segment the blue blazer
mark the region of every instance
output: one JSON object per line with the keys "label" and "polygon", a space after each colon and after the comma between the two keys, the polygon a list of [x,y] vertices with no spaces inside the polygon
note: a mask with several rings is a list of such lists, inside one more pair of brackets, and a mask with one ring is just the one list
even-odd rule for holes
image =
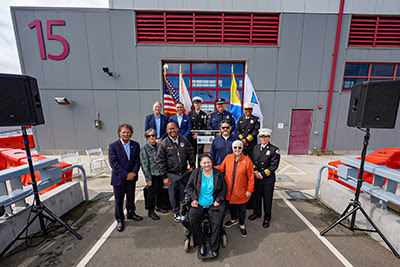
{"label": "blue blazer", "polygon": [[137,175],[135,179],[137,181],[139,173],[140,161],[140,146],[138,142],[130,140],[130,159],[129,161],[124,148],[121,142],[121,140],[117,140],[109,145],[108,153],[109,162],[112,169],[111,181],[111,185],[116,186],[121,186],[121,185],[129,173],[132,172],[136,173]]}
{"label": "blue blazer", "polygon": [[182,116],[183,116],[181,124],[181,127],[179,127],[177,114],[169,118],[169,122],[175,122],[176,124],[179,128],[178,134],[182,135],[188,138],[190,135],[192,129],[192,125],[191,120],[189,116],[183,114]]}
{"label": "blue blazer", "polygon": [[[168,117],[162,114],[160,114],[161,118],[160,125],[160,133],[161,137],[159,138],[164,139],[166,136],[167,138],[166,127],[168,123]],[[154,114],[149,114],[151,115],[146,116],[145,127],[145,131],[151,128],[157,130],[155,118]]]}

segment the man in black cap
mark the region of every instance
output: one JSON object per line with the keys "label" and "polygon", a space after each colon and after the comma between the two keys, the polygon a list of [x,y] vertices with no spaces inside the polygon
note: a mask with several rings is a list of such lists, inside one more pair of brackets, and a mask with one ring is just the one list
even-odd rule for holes
{"label": "man in black cap", "polygon": [[[194,104],[195,109],[189,112],[188,116],[190,117],[192,126],[192,130],[206,130],[207,120],[207,113],[201,110],[201,105],[203,101],[203,100],[200,96],[196,96],[192,99]],[[199,145],[199,147],[197,147],[197,133],[192,133],[190,136],[189,141],[190,141],[195,152],[195,156],[199,151],[199,154],[203,154],[204,150],[204,145]]]}
{"label": "man in black cap", "polygon": [[207,129],[212,130],[219,130],[221,121],[226,120],[230,121],[232,128],[231,132],[235,132],[235,120],[233,116],[230,112],[225,110],[225,100],[224,98],[220,98],[216,100],[216,103],[217,111],[213,112],[210,116],[208,120],[207,127]]}

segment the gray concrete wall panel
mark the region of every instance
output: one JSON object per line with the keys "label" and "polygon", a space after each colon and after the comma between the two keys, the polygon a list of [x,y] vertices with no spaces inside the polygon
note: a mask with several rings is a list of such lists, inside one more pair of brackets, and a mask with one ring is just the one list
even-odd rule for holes
{"label": "gray concrete wall panel", "polygon": [[283,11],[288,12],[298,12],[303,13],[305,10],[305,0],[281,0],[281,6]]}
{"label": "gray concrete wall panel", "polygon": [[134,128],[135,139],[143,137],[143,133],[145,121],[145,114],[142,110],[144,106],[151,106],[150,102],[141,102],[141,93],[143,92],[137,91],[118,91],[117,94],[119,121],[120,124],[125,123],[131,124]]}
{"label": "gray concrete wall panel", "polygon": [[[260,89],[275,90],[276,86],[278,58],[278,50],[275,48],[254,48],[255,53],[254,54],[254,73],[252,81],[254,88]],[[249,73],[252,73],[249,69]]]}
{"label": "gray concrete wall panel", "polygon": [[74,117],[73,110],[74,109],[73,105],[61,105],[57,104],[54,100],[55,97],[67,97],[68,99],[72,99],[71,94],[71,90],[46,90],[48,98],[48,102],[51,115],[51,121],[54,139],[55,147],[56,150],[77,150],[78,148],[76,138],[76,131],[74,121],[79,119],[79,117]]}
{"label": "gray concrete wall panel", "polygon": [[[159,7],[159,0],[132,0],[134,8],[137,9],[155,9]],[[116,6],[113,8],[123,8],[120,6]],[[130,5],[129,1],[128,0],[128,5]]]}
{"label": "gray concrete wall panel", "polygon": [[85,13],[86,29],[88,41],[92,83],[93,85],[93,89],[106,89],[115,88],[115,82],[114,78],[109,76],[103,72],[102,67],[107,67],[112,71],[116,70],[113,63],[113,53],[111,41],[110,25],[109,12],[97,12],[91,13],[87,13]]}
{"label": "gray concrete wall panel", "polygon": [[66,21],[66,25],[62,27],[63,33],[63,37],[68,41],[70,48],[69,54],[64,61],[65,61],[67,69],[66,73],[70,89],[91,89],[92,87],[91,78],[90,80],[91,74],[87,37],[84,14],[83,12],[60,12],[60,18]]}
{"label": "gray concrete wall panel", "polygon": [[184,9],[199,10],[207,10],[208,8],[208,1],[206,0],[202,1],[194,0],[184,0],[183,3],[183,7]]}
{"label": "gray concrete wall panel", "polygon": [[94,121],[96,118],[94,101],[93,90],[70,90],[71,98],[75,103],[71,106],[73,114],[74,120],[74,124],[78,149],[79,150],[84,150],[91,149],[99,147],[99,142],[97,132],[102,130],[97,130],[94,126]]}
{"label": "gray concrete wall panel", "polygon": [[338,16],[334,15],[327,16],[327,21],[325,33],[325,38],[323,58],[322,64],[322,68],[320,80],[320,91],[326,91],[329,89],[331,72],[333,59],[332,55],[334,50],[335,41],[336,33],[337,17]]}
{"label": "gray concrete wall panel", "polygon": [[285,14],[281,16],[280,39],[280,47],[278,56],[277,83],[276,89],[279,90],[296,89],[298,80],[299,70],[299,63],[301,50],[302,34],[304,16],[300,14]]}
{"label": "gray concrete wall panel", "polygon": [[[46,23],[47,20],[60,20],[59,12],[53,11],[35,11],[35,18],[41,20],[42,23],[43,35],[45,45],[45,49],[47,56],[47,59],[41,61],[46,81],[46,88],[55,89],[60,89],[69,88],[67,76],[67,69],[65,60],[53,60],[48,57],[49,54],[56,55],[60,55],[63,51],[63,46],[60,41],[54,40],[49,40],[45,37],[47,36]],[[63,36],[63,30],[64,26],[52,26],[52,33],[58,35]]]}
{"label": "gray concrete wall panel", "polygon": [[274,141],[279,145],[281,150],[288,150],[288,141],[289,139],[291,112],[293,108],[298,108],[296,105],[296,92],[275,92],[274,111],[274,118],[272,131],[278,131],[277,126],[278,123],[284,123],[284,129],[279,130],[279,136],[274,136]]}
{"label": "gray concrete wall panel", "polygon": [[184,50],[184,57],[187,59],[203,59],[207,58],[208,54],[208,52],[207,47],[200,47],[188,46],[183,48]]}
{"label": "gray concrete wall panel", "polygon": [[274,111],[275,93],[273,92],[260,91],[256,91],[257,96],[259,99],[261,107],[261,110],[264,118],[263,123],[263,127],[273,129],[274,125]]}
{"label": "gray concrete wall panel", "polygon": [[[247,64],[247,68],[249,75],[254,73],[255,52],[255,49],[251,47],[233,47],[231,48],[232,58],[245,60]],[[253,76],[251,76],[250,75],[252,83],[254,81]]]}
{"label": "gray concrete wall panel", "polygon": [[171,59],[180,59],[184,58],[184,50],[182,47],[168,46],[162,46],[161,49],[161,53],[160,51],[161,58],[166,59],[170,58]]}
{"label": "gray concrete wall panel", "polygon": [[52,123],[52,116],[50,108],[50,102],[55,100],[53,99],[49,99],[47,95],[47,90],[40,90],[40,95],[43,112],[45,123],[41,125],[34,127],[35,135],[34,135],[36,143],[35,146],[37,150],[55,150],[54,135]]}
{"label": "gray concrete wall panel", "polygon": [[[341,33],[342,38],[340,39],[337,62],[336,73],[334,84],[334,91],[341,91],[342,86],[343,82],[343,78],[345,63],[346,59],[345,58],[346,50],[347,46],[350,27],[351,16],[347,15],[344,15],[343,18]],[[332,51],[332,55],[333,55],[334,49],[333,47]],[[335,33],[336,31],[336,25],[335,27]],[[335,35],[336,37],[336,32]]]}
{"label": "gray concrete wall panel", "polygon": [[111,70],[120,74],[119,78],[115,78],[116,89],[127,89],[138,88],[138,80],[137,76],[138,70],[137,59],[134,44],[134,34],[133,11],[115,11],[111,10],[110,15],[112,46],[113,56],[115,69]]}
{"label": "gray concrete wall panel", "polygon": [[159,0],[159,2],[158,7],[162,9],[178,10],[182,10],[184,7],[184,0]]}
{"label": "gray concrete wall panel", "polygon": [[137,49],[138,66],[139,82],[140,89],[149,89],[160,88],[160,70],[159,72],[160,66],[160,47],[154,46],[138,46]]}
{"label": "gray concrete wall panel", "polygon": [[304,23],[300,61],[298,90],[314,90],[316,91],[320,89],[320,80],[322,68],[321,68],[324,52],[325,34],[327,19],[326,15],[311,14],[304,17]]}
{"label": "gray concrete wall panel", "polygon": [[280,12],[281,10],[281,1],[271,0],[255,0],[255,10],[264,10],[270,12]]}
{"label": "gray concrete wall panel", "polygon": [[[315,105],[323,104],[321,109],[315,109],[313,115],[312,135],[310,143],[310,145],[314,150],[314,146],[317,150],[320,150],[322,145],[323,136],[324,128],[325,124],[324,123],[326,114],[327,104],[328,94],[328,90],[326,90],[326,91],[318,93],[318,101]],[[318,132],[317,133],[316,137],[314,136],[314,132]]]}
{"label": "gray concrete wall panel", "polygon": [[217,46],[215,47],[207,47],[208,54],[208,58],[225,59],[235,58],[235,56],[231,54],[231,49],[230,47],[222,46]]}
{"label": "gray concrete wall panel", "polygon": [[117,93],[114,91],[106,91],[98,90],[94,92],[95,112],[100,114],[100,119],[103,122],[101,130],[97,131],[98,138],[99,142],[99,146],[103,149],[107,149],[108,145],[112,142],[118,139],[117,130],[119,125],[118,112]]}
{"label": "gray concrete wall panel", "polygon": [[[338,123],[338,118],[340,110],[340,93],[336,92],[333,92],[332,99],[332,103],[330,117],[328,132],[326,148],[328,150],[333,150],[335,145],[336,140],[335,139],[335,133],[337,129],[337,127],[341,127]],[[346,109],[347,110],[348,106]],[[340,128],[339,131],[341,130]]]}
{"label": "gray concrete wall panel", "polygon": [[46,80],[45,80],[40,56],[39,47],[36,30],[36,28],[30,29],[28,25],[36,19],[33,11],[17,11],[13,10],[15,19],[14,25],[18,28],[15,29],[17,43],[18,43],[21,66],[22,73],[29,75],[36,78],[38,82],[38,86],[41,88],[46,88]]}
{"label": "gray concrete wall panel", "polygon": [[208,7],[210,10],[219,11],[231,10],[233,9],[233,5],[232,0],[217,0],[219,1],[211,0],[207,0],[208,2]]}

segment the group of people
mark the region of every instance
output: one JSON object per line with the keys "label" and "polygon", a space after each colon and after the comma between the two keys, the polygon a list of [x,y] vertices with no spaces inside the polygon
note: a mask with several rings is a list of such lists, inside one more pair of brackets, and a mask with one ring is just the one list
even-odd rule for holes
{"label": "group of people", "polygon": [[[211,248],[214,257],[218,257],[223,221],[227,208],[230,212],[230,219],[224,223],[226,228],[231,227],[239,222],[241,235],[247,238],[247,230],[245,225],[246,213],[246,203],[252,201],[253,213],[247,219],[254,220],[261,217],[263,202],[264,214],[263,227],[268,228],[270,224],[275,175],[280,159],[279,149],[270,143],[271,129],[260,129],[259,118],[252,115],[253,108],[250,102],[244,105],[245,116],[239,118],[236,126],[233,114],[225,110],[225,99],[216,99],[217,110],[208,116],[201,108],[202,98],[197,96],[193,98],[194,108],[188,115],[184,115],[184,107],[182,103],[176,103],[177,114],[170,119],[161,113],[162,105],[159,101],[153,104],[153,114],[146,116],[145,129],[145,137],[148,141],[141,149],[137,142],[132,140],[133,128],[126,123],[118,127],[119,140],[109,145],[109,159],[112,170],[111,183],[114,189],[115,203],[115,215],[118,231],[124,231],[124,221],[123,202],[126,195],[127,219],[140,220],[144,219],[135,213],[135,188],[139,170],[141,166],[148,187],[147,200],[148,216],[155,221],[161,219],[155,211],[168,212],[162,206],[164,186],[168,186],[168,195],[175,222],[180,222],[180,202],[184,197],[185,190],[191,199],[191,208],[189,212],[189,218],[193,234],[194,245],[198,246],[201,254],[205,253],[204,237],[200,227],[206,212],[209,216],[211,228]],[[196,152],[203,154],[204,145],[197,145],[197,132],[192,130],[208,130],[220,130],[212,142],[210,154],[204,154],[199,161],[200,167],[196,169]],[[257,135],[262,143],[257,145]]]}

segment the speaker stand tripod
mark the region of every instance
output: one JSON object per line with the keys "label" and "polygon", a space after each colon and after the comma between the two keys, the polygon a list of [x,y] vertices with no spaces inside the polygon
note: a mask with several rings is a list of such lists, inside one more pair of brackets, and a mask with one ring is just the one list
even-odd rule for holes
{"label": "speaker stand tripod", "polygon": [[[370,130],[368,127],[365,131],[360,128],[359,129],[365,132],[362,154],[361,155],[361,161],[360,168],[357,181],[357,187],[354,200],[351,199],[347,207],[341,216],[339,220],[338,220],[320,233],[321,236],[325,235],[329,231],[339,224],[352,231],[356,231],[375,232],[379,234],[379,235],[394,254],[398,259],[400,256],[383,234],[374,223],[362,207],[360,201],[359,203],[359,198],[363,181],[364,166],[365,162],[366,153],[370,136]],[[375,230],[365,229],[355,228],[356,214],[359,209],[365,217]],[[345,225],[340,223],[352,215],[350,226]]]}
{"label": "speaker stand tripod", "polygon": [[[44,220],[44,219],[48,220],[52,222],[58,222],[69,231],[73,234],[79,239],[82,239],[82,237],[59,218],[41,202],[38,189],[32,162],[30,150],[29,145],[29,141],[25,126],[22,126],[22,133],[24,141],[32,182],[31,184],[33,188],[34,198],[34,202],[31,207],[31,211],[35,213],[35,214],[27,223],[21,231],[17,234],[9,245],[2,251],[0,255],[0,260],[4,256],[7,251],[12,247],[17,240],[25,239],[27,238],[19,238],[23,233],[28,230],[29,226],[37,219],[39,220],[41,231],[39,235],[35,235],[34,237],[41,237],[46,238],[47,236],[46,226]],[[46,211],[47,215],[43,213]]]}

